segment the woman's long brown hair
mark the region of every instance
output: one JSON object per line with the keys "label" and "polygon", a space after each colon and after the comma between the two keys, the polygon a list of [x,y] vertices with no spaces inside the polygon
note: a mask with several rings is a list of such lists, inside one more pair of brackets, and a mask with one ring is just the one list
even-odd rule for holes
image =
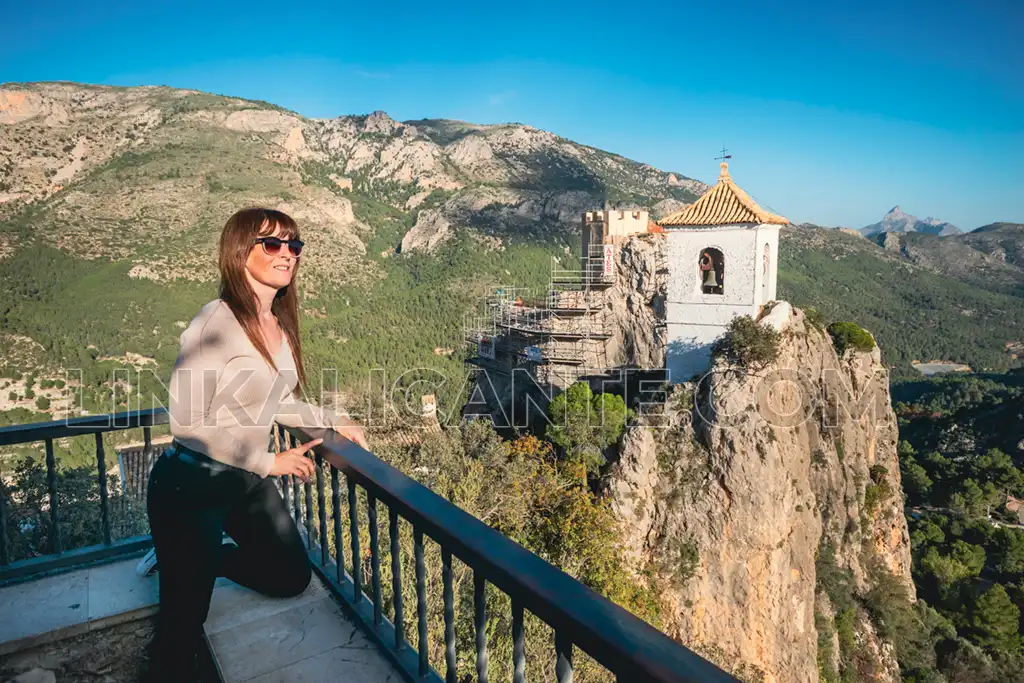
{"label": "woman's long brown hair", "polygon": [[[301,239],[295,219],[280,211],[262,208],[247,208],[237,212],[228,219],[221,234],[219,246],[220,296],[233,312],[252,343],[268,363],[277,371],[277,366],[264,341],[258,318],[258,303],[256,295],[245,276],[245,269],[250,250],[256,247],[255,239],[260,236],[272,235],[278,225],[285,239]],[[299,396],[306,383],[299,332],[297,295],[296,288],[301,260],[296,260],[292,278],[289,285],[278,290],[271,307],[290,345],[298,376],[295,395]]]}

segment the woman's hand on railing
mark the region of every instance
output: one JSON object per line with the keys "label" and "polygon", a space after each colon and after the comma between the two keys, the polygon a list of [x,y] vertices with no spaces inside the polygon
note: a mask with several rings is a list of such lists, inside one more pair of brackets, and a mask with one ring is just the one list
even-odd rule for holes
{"label": "woman's hand on railing", "polygon": [[269,473],[272,476],[294,475],[306,482],[310,481],[315,471],[315,466],[312,460],[305,454],[312,448],[322,443],[323,439],[319,438],[279,453],[278,453]]}
{"label": "woman's hand on railing", "polygon": [[331,427],[340,435],[352,441],[367,451],[371,449],[362,431],[362,427],[347,417],[341,416],[334,420]]}

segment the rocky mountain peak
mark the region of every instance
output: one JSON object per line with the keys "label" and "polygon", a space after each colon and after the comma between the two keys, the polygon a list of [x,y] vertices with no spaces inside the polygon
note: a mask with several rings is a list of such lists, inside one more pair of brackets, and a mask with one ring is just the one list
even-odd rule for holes
{"label": "rocky mountain peak", "polygon": [[863,227],[860,232],[865,236],[871,236],[881,233],[899,233],[920,232],[942,236],[961,233],[960,229],[951,224],[932,217],[921,220],[911,214],[904,212],[898,204],[888,211],[880,222]]}
{"label": "rocky mountain peak", "polygon": [[388,135],[392,135],[406,125],[392,119],[385,111],[377,110],[367,116],[363,125],[363,132],[370,133],[378,133]]}

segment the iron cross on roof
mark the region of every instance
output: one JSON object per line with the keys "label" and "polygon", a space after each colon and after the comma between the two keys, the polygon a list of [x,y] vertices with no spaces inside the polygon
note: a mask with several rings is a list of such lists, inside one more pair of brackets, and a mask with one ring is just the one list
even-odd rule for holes
{"label": "iron cross on roof", "polygon": [[729,159],[733,158],[731,154],[727,154],[727,150],[723,144],[723,147],[721,151],[722,156],[714,158],[717,160],[722,160]]}

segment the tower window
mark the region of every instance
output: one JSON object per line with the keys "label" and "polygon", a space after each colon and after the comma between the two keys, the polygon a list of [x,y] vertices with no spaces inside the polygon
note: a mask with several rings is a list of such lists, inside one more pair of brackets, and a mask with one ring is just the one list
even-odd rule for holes
{"label": "tower window", "polygon": [[724,293],[724,258],[720,250],[711,247],[701,250],[698,262],[698,274],[703,294],[715,294],[720,295]]}

